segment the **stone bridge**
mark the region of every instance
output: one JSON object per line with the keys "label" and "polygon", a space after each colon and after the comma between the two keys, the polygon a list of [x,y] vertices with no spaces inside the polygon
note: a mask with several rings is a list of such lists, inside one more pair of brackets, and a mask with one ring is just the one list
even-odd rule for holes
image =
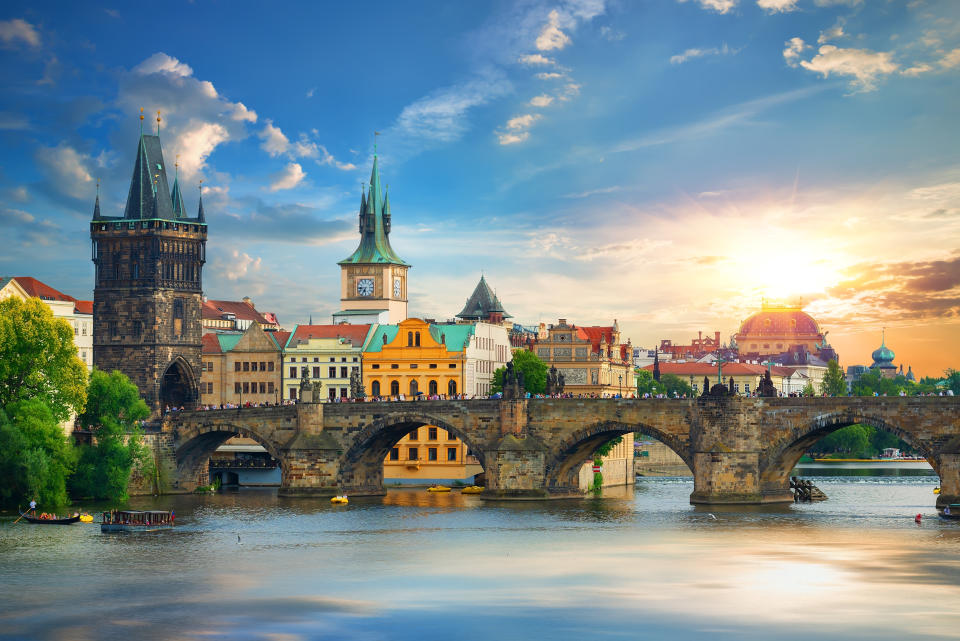
{"label": "stone bridge", "polygon": [[207,482],[207,461],[214,450],[234,434],[254,439],[282,464],[281,496],[377,495],[383,493],[383,462],[391,447],[411,429],[426,425],[442,427],[464,441],[483,465],[487,481],[484,497],[498,499],[529,499],[582,495],[577,486],[578,469],[604,441],[629,432],[641,432],[660,440],[679,455],[693,471],[695,483],[690,502],[706,504],[754,504],[792,501],[788,474],[809,446],[833,431],[858,422],[894,433],[922,453],[940,476],[942,490],[937,503],[960,502],[960,397],[744,398],[734,397],[686,400],[618,399],[563,399],[420,401],[377,403],[302,403],[298,405],[173,413],[164,420],[162,435],[173,487],[185,492]]}

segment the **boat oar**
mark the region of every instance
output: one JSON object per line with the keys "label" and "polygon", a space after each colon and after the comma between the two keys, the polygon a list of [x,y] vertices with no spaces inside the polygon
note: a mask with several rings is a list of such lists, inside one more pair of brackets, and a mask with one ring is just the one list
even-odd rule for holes
{"label": "boat oar", "polygon": [[[21,520],[25,515],[24,513],[20,513],[20,517],[16,520],[14,521],[14,525],[15,524]],[[18,514],[19,512],[19,505],[18,507]]]}

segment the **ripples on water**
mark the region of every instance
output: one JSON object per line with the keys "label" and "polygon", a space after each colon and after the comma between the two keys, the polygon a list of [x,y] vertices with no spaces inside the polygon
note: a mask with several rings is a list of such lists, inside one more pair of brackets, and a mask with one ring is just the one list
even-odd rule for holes
{"label": "ripples on water", "polygon": [[[720,509],[689,506],[692,479],[641,479],[635,488],[612,488],[600,499],[520,503],[487,503],[473,496],[398,489],[381,498],[354,498],[348,506],[278,498],[272,490],[134,500],[133,508],[152,506],[177,510],[176,530],[149,534],[102,535],[95,526],[41,527],[0,522],[0,639],[272,639],[608,639],[855,639],[956,638],[960,623],[960,523],[939,520],[934,507],[936,476],[813,476],[817,470],[803,470],[831,499],[817,504]],[[916,512],[925,515],[921,527],[912,522]]]}

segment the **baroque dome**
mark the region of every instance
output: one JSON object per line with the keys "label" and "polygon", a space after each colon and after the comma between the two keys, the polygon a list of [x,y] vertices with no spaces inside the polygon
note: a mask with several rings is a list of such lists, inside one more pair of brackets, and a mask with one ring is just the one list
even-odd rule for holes
{"label": "baroque dome", "polygon": [[798,308],[784,308],[764,306],[762,310],[748,317],[741,325],[738,336],[790,336],[819,337],[821,333],[817,322],[809,315]]}
{"label": "baroque dome", "polygon": [[885,346],[885,334],[883,335],[881,346],[872,352],[873,367],[882,367],[884,366],[893,367],[892,362],[894,360],[895,356],[894,352]]}

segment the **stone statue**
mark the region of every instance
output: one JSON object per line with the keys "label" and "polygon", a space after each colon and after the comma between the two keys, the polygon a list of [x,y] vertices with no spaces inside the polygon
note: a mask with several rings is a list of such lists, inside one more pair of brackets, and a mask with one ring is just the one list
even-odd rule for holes
{"label": "stone statue", "polygon": [[563,394],[565,385],[565,377],[563,373],[559,373],[557,379],[557,394]]}
{"label": "stone statue", "polygon": [[729,387],[729,395],[734,397],[735,393],[734,380],[732,376],[728,379]]}
{"label": "stone statue", "polygon": [[512,361],[506,364],[506,368],[503,377],[503,398],[509,400],[520,398],[523,385],[523,374],[515,370]]}
{"label": "stone statue", "polygon": [[778,396],[777,390],[772,381],[770,370],[767,370],[761,379],[757,394],[761,397],[772,397],[774,398]]}
{"label": "stone statue", "polygon": [[307,369],[305,366],[302,370],[302,374],[299,386],[301,394],[310,387],[310,382],[308,376]]}
{"label": "stone statue", "polygon": [[706,375],[703,383],[703,391],[702,396],[706,397],[710,395],[710,388],[711,390],[709,379]]}
{"label": "stone statue", "polygon": [[551,366],[547,376],[546,385],[546,394],[549,396],[559,393],[557,389],[558,385],[558,372],[555,366]]}
{"label": "stone statue", "polygon": [[360,399],[361,400],[365,398],[365,392],[360,373],[359,368],[353,370],[350,379],[351,396],[356,399]]}
{"label": "stone statue", "polygon": [[319,402],[321,398],[321,392],[323,385],[321,381],[317,380],[312,383],[313,402]]}

